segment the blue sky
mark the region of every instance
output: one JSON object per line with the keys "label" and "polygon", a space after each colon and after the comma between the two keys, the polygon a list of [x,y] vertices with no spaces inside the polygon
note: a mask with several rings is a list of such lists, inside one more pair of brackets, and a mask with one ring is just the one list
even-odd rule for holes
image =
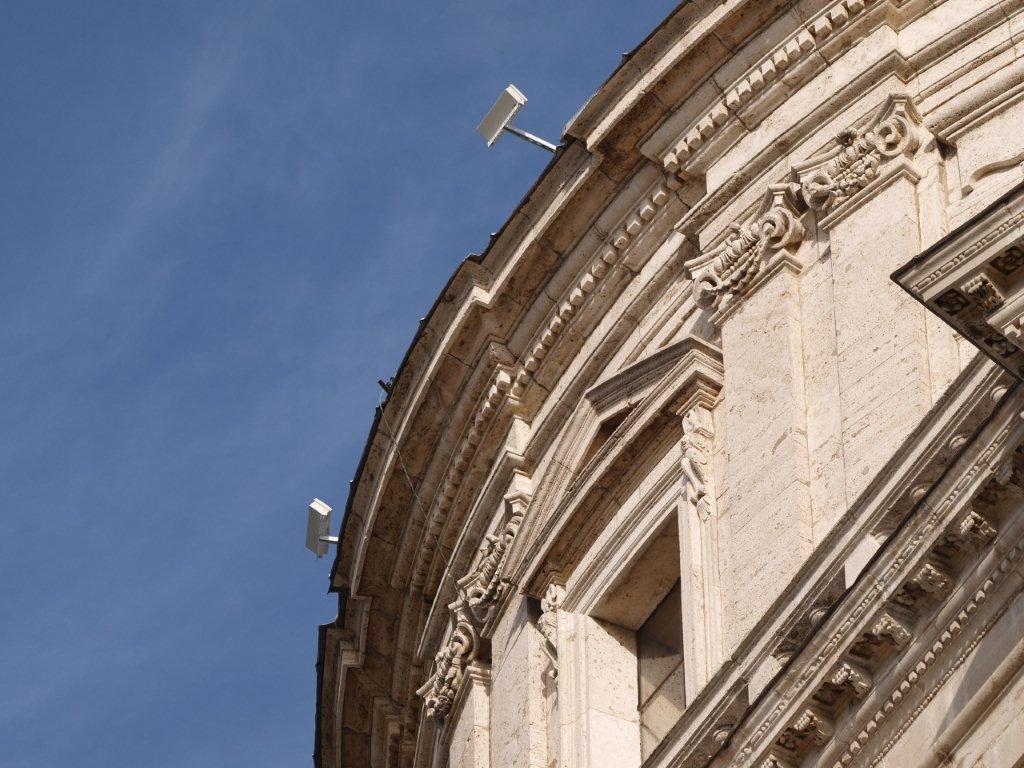
{"label": "blue sky", "polygon": [[213,2],[50,2],[7,2],[0,34],[0,221],[3,273],[0,283],[0,608],[0,767],[310,766],[311,762],[317,625],[332,617],[335,603],[325,595],[330,559],[317,560],[303,548],[306,504],[314,495],[341,509],[378,398],[377,379],[392,376],[413,333],[452,269],[470,252],[481,251],[547,162],[547,153],[507,136],[489,152],[472,130],[503,86],[514,81],[531,99],[518,123],[552,139],[617,64],[676,4],[603,0],[550,2]]}

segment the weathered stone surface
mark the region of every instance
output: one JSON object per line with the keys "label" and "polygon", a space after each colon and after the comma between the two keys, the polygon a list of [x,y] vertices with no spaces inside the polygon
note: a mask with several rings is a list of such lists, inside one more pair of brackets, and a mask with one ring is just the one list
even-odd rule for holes
{"label": "weathered stone surface", "polygon": [[[1024,189],[1024,4],[1015,0],[695,0],[681,5],[619,68],[567,128],[570,140],[483,255],[462,264],[421,329],[386,401],[350,498],[331,583],[339,598],[339,619],[321,629],[315,761],[320,768],[557,768],[952,765],[1000,768],[1021,765],[1024,566],[1024,389],[1013,384],[1024,377]],[[683,700],[679,721],[654,749],[643,712],[674,712]],[[671,625],[658,630],[648,617],[672,615]]]}

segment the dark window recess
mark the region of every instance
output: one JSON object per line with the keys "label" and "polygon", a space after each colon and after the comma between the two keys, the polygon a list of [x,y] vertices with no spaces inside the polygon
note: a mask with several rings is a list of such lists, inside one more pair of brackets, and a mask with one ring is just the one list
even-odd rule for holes
{"label": "dark window recess", "polygon": [[678,581],[637,631],[638,682],[642,756],[645,761],[680,717],[684,709],[685,695],[682,640],[681,585]]}
{"label": "dark window recess", "polygon": [[598,430],[587,449],[583,458],[578,467],[577,475],[587,466],[594,457],[607,442],[616,429],[623,423],[629,414],[631,409],[627,408],[610,417],[601,423]]}

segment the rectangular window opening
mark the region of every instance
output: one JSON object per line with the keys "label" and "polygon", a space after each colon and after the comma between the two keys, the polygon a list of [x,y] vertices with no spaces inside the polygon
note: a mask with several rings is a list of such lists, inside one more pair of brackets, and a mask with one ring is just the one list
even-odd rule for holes
{"label": "rectangular window opening", "polygon": [[685,685],[683,655],[681,581],[677,582],[637,630],[637,663],[642,760],[646,760],[681,716],[685,706]]}

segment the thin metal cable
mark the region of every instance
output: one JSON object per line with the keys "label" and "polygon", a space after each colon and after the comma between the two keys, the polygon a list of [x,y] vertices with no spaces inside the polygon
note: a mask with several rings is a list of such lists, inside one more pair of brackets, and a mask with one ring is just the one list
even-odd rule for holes
{"label": "thin metal cable", "polygon": [[384,404],[386,393],[382,393],[378,402],[378,408],[381,414],[381,418],[387,430],[385,433],[394,446],[399,462],[400,466],[412,493],[418,509],[424,518],[424,522],[426,522],[426,515],[415,488],[407,469],[391,427],[386,418]]}
{"label": "thin metal cable", "polygon": [[[377,407],[380,409],[381,419],[387,431],[385,433],[394,446],[399,462],[400,466],[412,493],[418,509],[423,517],[424,526],[427,524],[426,514],[407,469],[396,439],[393,435],[393,431],[386,417],[384,407],[384,403],[386,396],[390,393],[382,393],[379,399]],[[454,584],[456,583],[455,577],[450,571],[450,563],[446,566],[442,577],[442,581],[446,578]]]}

